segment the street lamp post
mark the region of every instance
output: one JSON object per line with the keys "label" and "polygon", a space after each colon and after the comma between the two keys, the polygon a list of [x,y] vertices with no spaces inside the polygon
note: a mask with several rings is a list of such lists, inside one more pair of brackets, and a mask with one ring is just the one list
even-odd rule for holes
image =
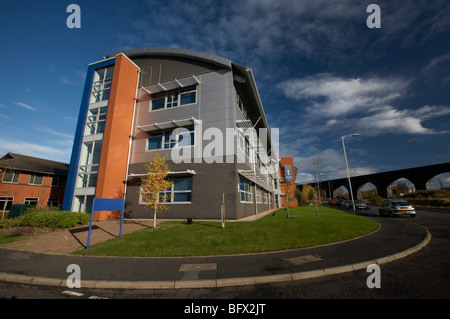
{"label": "street lamp post", "polygon": [[354,133],[354,134],[346,136],[341,136],[345,159],[346,165],[346,171],[349,184],[351,199],[352,201],[353,211],[356,211],[355,206],[352,189],[350,177],[349,171],[348,164],[345,147],[344,139],[347,137],[355,137],[359,136],[359,133]]}

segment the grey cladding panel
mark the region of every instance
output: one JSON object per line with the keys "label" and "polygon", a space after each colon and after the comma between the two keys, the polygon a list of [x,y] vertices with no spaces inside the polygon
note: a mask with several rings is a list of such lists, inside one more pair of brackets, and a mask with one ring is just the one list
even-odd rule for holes
{"label": "grey cladding panel", "polygon": [[157,57],[145,58],[140,57],[132,59],[142,70],[141,82],[140,85],[145,86],[157,84],[159,82],[165,82],[198,74],[219,70],[220,68],[217,66],[203,62],[184,58],[170,57]]}

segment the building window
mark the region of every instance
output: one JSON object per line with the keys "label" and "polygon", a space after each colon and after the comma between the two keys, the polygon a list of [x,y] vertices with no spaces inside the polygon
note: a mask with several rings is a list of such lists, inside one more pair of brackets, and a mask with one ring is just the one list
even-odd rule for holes
{"label": "building window", "polygon": [[0,210],[10,210],[12,203],[13,205],[14,198],[15,197],[0,197]]}
{"label": "building window", "polygon": [[91,213],[94,196],[87,195],[89,196],[75,196],[73,206],[73,211]]}
{"label": "building window", "polygon": [[166,108],[168,108],[177,107],[179,104],[179,97],[177,92],[173,92],[167,95],[167,101]]}
{"label": "building window", "polygon": [[187,88],[160,93],[152,95],[152,97],[150,109],[153,110],[165,109],[192,104],[196,103],[196,97],[197,93],[196,91],[196,87]]}
{"label": "building window", "polygon": [[264,204],[268,204],[269,202],[268,198],[268,194],[265,190],[263,193],[263,202]]}
{"label": "building window", "polygon": [[149,134],[147,146],[147,150],[171,149],[177,147],[194,146],[194,136],[195,131],[193,125],[188,127],[165,130],[154,133]]}
{"label": "building window", "polygon": [[171,196],[172,200],[172,202],[191,202],[192,184],[192,177],[177,177],[173,179],[172,192]]}
{"label": "building window", "polygon": [[5,183],[18,183],[19,175],[19,173],[17,172],[9,171],[5,171],[4,176],[3,174],[2,182]]}
{"label": "building window", "polygon": [[32,174],[30,175],[29,184],[34,185],[42,185],[43,176],[34,174]]}
{"label": "building window", "polygon": [[239,128],[237,132],[238,136],[238,144],[240,148],[245,154],[250,161],[252,161],[252,147],[249,139],[252,137],[248,134],[245,133],[248,133],[243,131],[245,130],[240,129]]}
{"label": "building window", "polygon": [[[172,185],[167,189],[158,193],[158,203],[168,204],[175,203],[191,203],[192,195],[192,179],[191,175],[186,177],[176,177],[170,178]],[[140,195],[140,204],[144,204],[142,197]]]}
{"label": "building window", "polygon": [[95,103],[107,100],[109,99],[110,92],[114,67],[112,66],[110,67],[104,68],[96,70],[95,72],[92,86],[90,103]]}
{"label": "building window", "polygon": [[257,185],[256,192],[256,202],[259,203],[263,203],[264,190],[258,186]]}
{"label": "building window", "polygon": [[247,110],[246,110],[244,105],[240,97],[236,91],[236,104],[237,106],[240,110],[244,118],[245,119],[249,119],[248,117]]}
{"label": "building window", "polygon": [[36,198],[26,197],[24,203],[26,205],[33,206],[37,206],[38,204],[39,198]]}
{"label": "building window", "polygon": [[82,188],[94,187],[96,186],[98,170],[100,159],[102,145],[102,141],[94,141],[92,142],[87,142],[83,143],[78,173],[76,188]]}
{"label": "building window", "polygon": [[89,108],[86,123],[85,135],[90,135],[102,133],[104,132],[107,110],[107,106],[103,106],[105,107]]}
{"label": "building window", "polygon": [[47,204],[47,206],[52,207],[58,207],[59,205],[59,199],[55,198],[57,199],[50,199],[49,197]]}
{"label": "building window", "polygon": [[241,202],[252,203],[253,203],[253,195],[250,181],[247,180],[242,177],[240,177],[239,187],[240,199]]}
{"label": "building window", "polygon": [[62,187],[63,182],[63,178],[59,176],[53,176],[51,186],[54,187]]}

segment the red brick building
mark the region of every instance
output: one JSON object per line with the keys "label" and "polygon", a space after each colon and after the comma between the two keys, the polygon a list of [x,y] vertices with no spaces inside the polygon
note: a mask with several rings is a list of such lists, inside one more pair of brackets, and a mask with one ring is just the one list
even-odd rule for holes
{"label": "red brick building", "polygon": [[286,168],[289,167],[291,171],[290,175],[292,175],[292,180],[289,184],[289,194],[290,202],[289,206],[294,207],[298,206],[298,201],[294,196],[294,192],[296,188],[296,181],[295,176],[296,178],[297,169],[294,165],[293,157],[280,157],[280,164],[281,162],[279,174],[280,178],[280,188],[282,196],[282,206],[287,208],[287,190],[288,184],[286,178]]}
{"label": "red brick building", "polygon": [[60,206],[63,200],[69,164],[13,153],[8,153],[0,159],[0,212],[9,211],[12,204],[25,204],[33,206]]}

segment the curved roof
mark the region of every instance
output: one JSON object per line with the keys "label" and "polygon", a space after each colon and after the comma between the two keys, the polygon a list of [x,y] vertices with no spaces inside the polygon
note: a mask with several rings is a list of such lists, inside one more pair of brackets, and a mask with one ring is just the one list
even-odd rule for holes
{"label": "curved roof", "polygon": [[187,58],[209,63],[222,67],[231,68],[234,63],[231,61],[222,57],[213,54],[192,50],[181,48],[159,48],[142,48],[125,50],[113,53],[106,56],[105,55],[105,59],[110,58],[122,53],[131,59],[138,57],[153,56],[169,56]]}
{"label": "curved roof", "polygon": [[[207,63],[232,70],[234,79],[249,90],[252,94],[258,111],[262,116],[262,120],[265,126],[268,127],[267,120],[263,109],[262,104],[256,84],[251,68],[245,67],[231,61],[231,60],[212,54],[188,49],[180,48],[152,47],[150,48],[141,48],[125,50],[113,53],[105,56],[105,59],[112,58],[120,54],[124,54],[130,59],[142,57],[149,57],[153,56],[158,57],[164,56],[171,57],[176,57],[195,60]],[[271,141],[269,145],[273,145]],[[269,139],[271,140],[270,134]]]}

